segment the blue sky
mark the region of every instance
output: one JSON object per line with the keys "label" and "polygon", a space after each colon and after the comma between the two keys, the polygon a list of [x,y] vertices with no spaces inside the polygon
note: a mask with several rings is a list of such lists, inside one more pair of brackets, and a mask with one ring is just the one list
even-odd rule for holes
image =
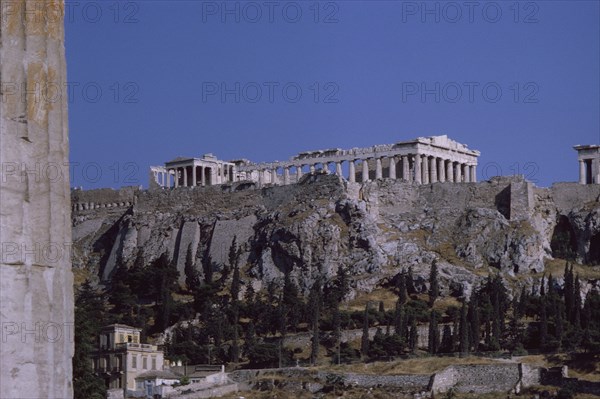
{"label": "blue sky", "polygon": [[543,187],[555,181],[577,181],[578,168],[573,144],[600,143],[600,1],[576,1],[418,2],[406,1],[260,1],[256,2],[218,1],[94,1],[66,2],[66,45],[70,99],[69,110],[72,174],[72,186],[91,188],[147,184],[148,166],[161,164],[177,156],[199,156],[210,151],[222,159],[247,158],[254,161],[285,160],[299,152],[312,149],[357,147],[397,142],[421,136],[444,134],[481,152],[478,180],[501,174],[523,173]]}

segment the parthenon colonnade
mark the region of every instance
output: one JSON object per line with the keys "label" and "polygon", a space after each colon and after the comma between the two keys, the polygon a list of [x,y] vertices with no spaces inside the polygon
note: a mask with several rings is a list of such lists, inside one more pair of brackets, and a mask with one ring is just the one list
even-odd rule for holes
{"label": "parthenon colonnade", "polygon": [[[468,149],[466,145],[455,142],[444,135],[424,138],[388,145],[378,145],[365,148],[321,150],[301,153],[286,161],[255,163],[245,160],[225,162],[210,158],[211,164],[203,167],[217,170],[216,179],[207,180],[199,166],[200,159],[190,158],[183,158],[166,163],[165,167],[153,167],[151,179],[160,187],[201,186],[248,180],[253,181],[262,186],[267,184],[278,185],[286,185],[298,182],[304,173],[314,174],[318,171],[335,174],[352,182],[362,183],[371,180],[389,178],[424,184],[440,182],[476,182],[476,170],[479,151]],[[346,177],[342,175],[345,168],[349,171]],[[170,175],[174,175],[174,183],[170,183]],[[198,180],[198,174],[202,176],[203,180]]]}

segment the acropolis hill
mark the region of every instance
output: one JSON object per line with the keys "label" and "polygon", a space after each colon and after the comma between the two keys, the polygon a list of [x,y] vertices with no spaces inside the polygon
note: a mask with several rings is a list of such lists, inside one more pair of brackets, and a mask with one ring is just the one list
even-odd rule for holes
{"label": "acropolis hill", "polygon": [[[583,159],[584,183],[590,180],[594,184],[558,183],[549,188],[539,188],[519,176],[493,178],[489,181],[475,182],[475,170],[479,153],[442,135],[363,149],[319,151],[302,153],[285,162],[254,164],[247,161],[224,162],[211,157],[179,159],[151,169],[152,185],[150,190],[131,188],[72,191],[73,216],[74,268],[87,268],[101,280],[109,280],[118,266],[131,266],[139,256],[146,264],[164,254],[177,265],[183,283],[186,255],[190,249],[195,268],[203,275],[207,262],[217,271],[227,263],[228,252],[234,237],[241,248],[244,280],[258,291],[271,282],[282,284],[284,273],[289,272],[305,293],[318,275],[333,276],[340,265],[348,267],[353,277],[353,295],[370,291],[399,273],[402,267],[412,266],[416,274],[425,277],[433,261],[437,260],[444,294],[463,295],[481,278],[481,271],[501,270],[507,276],[540,276],[552,262],[553,252],[568,250],[582,263],[600,265],[600,186],[590,174],[597,170],[598,158]],[[343,162],[351,173],[343,177],[341,171]],[[426,290],[426,278],[422,278],[419,289]]]}

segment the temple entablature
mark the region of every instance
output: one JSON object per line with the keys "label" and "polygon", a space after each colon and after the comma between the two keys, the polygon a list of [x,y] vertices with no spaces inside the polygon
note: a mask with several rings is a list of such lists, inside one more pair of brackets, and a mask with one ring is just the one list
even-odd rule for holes
{"label": "temple entablature", "polygon": [[219,160],[212,154],[207,154],[200,158],[176,158],[162,166],[150,167],[150,188],[165,188],[214,185],[238,181],[252,181],[261,186],[269,184],[280,185],[292,184],[298,182],[303,174],[320,172],[325,173],[332,173],[345,178],[350,182],[365,182],[371,180],[387,178],[396,179],[423,184],[439,182],[476,182],[476,167],[480,151],[471,150],[465,145],[449,139],[446,135],[429,137],[420,137],[413,140],[369,147],[344,150],[340,148],[302,152],[286,161],[279,161],[254,163],[246,159],[241,159],[227,162]]}

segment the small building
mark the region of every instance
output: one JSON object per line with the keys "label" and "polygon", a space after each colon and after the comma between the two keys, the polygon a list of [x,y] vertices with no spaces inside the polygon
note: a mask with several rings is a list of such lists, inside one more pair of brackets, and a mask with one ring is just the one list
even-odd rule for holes
{"label": "small building", "polygon": [[170,371],[166,370],[152,370],[143,373],[135,377],[136,385],[136,391],[144,393],[144,397],[148,398],[163,397],[169,391],[171,391],[170,387],[176,384],[179,384],[181,377]]}
{"label": "small building", "polygon": [[579,184],[600,184],[600,145],[577,145],[573,148],[578,152],[579,170]]}
{"label": "small building", "polygon": [[164,367],[164,352],[154,345],[140,343],[140,336],[141,329],[122,324],[112,324],[102,328],[99,340],[99,347],[93,354],[93,368],[96,374],[104,379],[108,389],[122,389],[124,394],[136,390],[136,377],[148,371],[162,371]]}

